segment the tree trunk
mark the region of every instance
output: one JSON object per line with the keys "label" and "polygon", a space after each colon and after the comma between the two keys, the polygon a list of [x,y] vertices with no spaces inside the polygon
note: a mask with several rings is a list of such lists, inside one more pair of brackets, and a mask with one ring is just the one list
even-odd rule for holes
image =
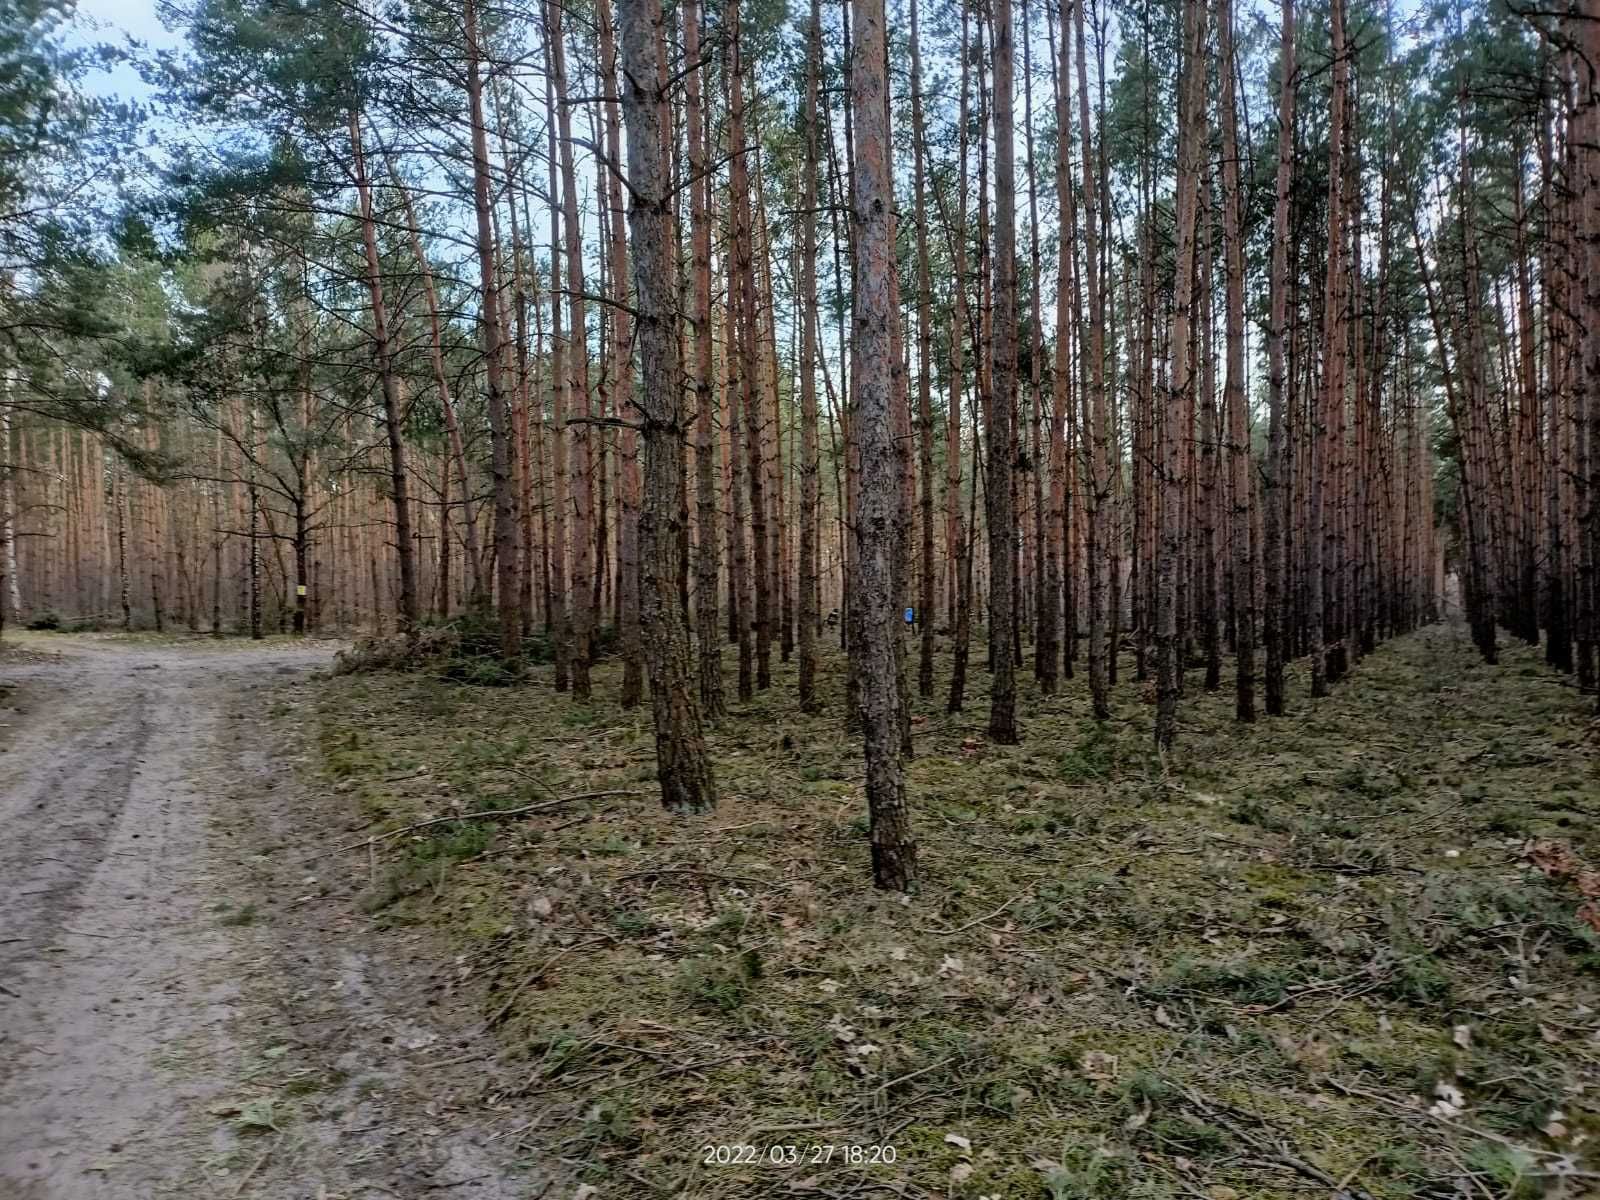
{"label": "tree trunk", "polygon": [[729,453],[728,479],[729,601],[729,617],[733,638],[738,644],[737,696],[741,702],[748,702],[754,695],[754,652],[751,634],[750,570],[744,520],[744,457],[742,451],[740,404],[743,368],[738,350],[737,277],[733,256],[725,251],[726,281],[724,360],[726,374],[723,413]]}
{"label": "tree trunk", "polygon": [[717,392],[714,355],[711,273],[711,221],[709,211],[710,178],[707,174],[707,141],[701,69],[700,9],[698,0],[685,0],[683,11],[684,56],[688,64],[685,95],[690,183],[694,350],[689,358],[696,409],[695,451],[697,518],[695,615],[698,647],[698,694],[705,718],[713,721],[726,713],[721,670],[721,642],[718,629],[719,525],[713,460],[714,452],[713,430]]}
{"label": "tree trunk", "polygon": [[969,99],[972,56],[969,47],[969,9],[961,6],[961,80],[958,141],[957,219],[947,227],[952,263],[952,300],[949,342],[949,388],[946,447],[945,509],[949,580],[947,617],[952,631],[952,669],[947,711],[953,714],[962,710],[970,640],[971,526],[963,526],[961,506],[962,474],[962,397],[965,386],[965,343],[971,334],[966,265],[967,179],[969,151]]}
{"label": "tree trunk", "polygon": [[[442,337],[442,326],[433,274],[424,249],[410,192],[402,180],[391,157],[386,152],[385,157],[391,179],[402,200],[410,245],[417,263],[429,317],[430,359],[449,446],[446,463],[454,462],[460,482],[471,604],[476,608],[485,608],[488,602],[488,589],[485,580],[470,479],[462,435],[446,373]],[[447,526],[448,504],[441,519],[442,530]],[[441,602],[441,611],[447,609],[447,603]]]}
{"label": "tree trunk", "polygon": [[1013,98],[1014,54],[1010,0],[996,0],[993,43],[995,171],[993,365],[994,393],[990,408],[986,514],[988,520],[990,640],[993,671],[988,736],[1000,745],[1019,742],[1015,708],[1015,668],[1012,653],[1016,615],[1015,609],[1013,468],[1016,455],[1013,430],[1017,388],[1018,323],[1015,232],[1015,172]]}
{"label": "tree trunk", "polygon": [[1223,229],[1226,277],[1226,376],[1224,405],[1228,429],[1228,452],[1231,504],[1231,604],[1234,626],[1236,719],[1248,723],[1255,719],[1254,683],[1256,630],[1255,565],[1251,527],[1250,453],[1244,371],[1244,303],[1245,261],[1241,215],[1234,23],[1232,0],[1220,0],[1217,17],[1221,82],[1222,182]]}
{"label": "tree trunk", "polygon": [[1089,393],[1083,405],[1088,469],[1088,521],[1086,555],[1088,571],[1090,619],[1089,668],[1092,711],[1102,721],[1110,717],[1108,657],[1113,651],[1108,642],[1107,575],[1111,557],[1108,512],[1112,487],[1105,371],[1105,308],[1099,244],[1096,174],[1093,163],[1083,15],[1084,0],[1072,4],[1078,80],[1078,102],[1082,149],[1083,208],[1085,237],[1083,263],[1089,302]]}
{"label": "tree trunk", "polygon": [[1295,81],[1295,41],[1293,0],[1282,0],[1279,119],[1268,335],[1268,449],[1263,490],[1265,705],[1268,715],[1283,715],[1285,710],[1286,616],[1287,608],[1285,536],[1290,487],[1286,459],[1285,407],[1289,384],[1286,378],[1285,339],[1287,325],[1289,220],[1293,170]]}
{"label": "tree trunk", "polygon": [[[399,377],[394,369],[369,181],[362,144],[359,113],[352,108],[347,115],[352,154],[351,163],[358,197],[366,270],[366,281],[373,324],[372,337],[382,387],[384,423],[389,448],[391,497],[395,521],[395,542],[400,571],[399,628],[404,635],[413,636],[419,614],[409,495],[409,483],[402,427],[402,406]],[[252,573],[259,556],[252,538],[251,553]]]}
{"label": "tree trunk", "polygon": [[5,394],[0,397],[0,571],[3,575],[3,593],[0,597],[0,624],[8,614],[13,622],[19,622],[22,614],[22,598],[18,567],[16,524],[18,516],[16,483],[17,459],[13,454],[12,393],[16,385],[15,368],[7,368],[0,380],[5,386]]}
{"label": "tree trunk", "polygon": [[1182,668],[1179,639],[1179,582],[1184,540],[1181,499],[1183,449],[1194,433],[1186,424],[1192,409],[1194,387],[1190,346],[1195,294],[1196,220],[1201,167],[1205,151],[1204,122],[1206,8],[1203,0],[1184,0],[1183,72],[1180,84],[1176,210],[1176,273],[1168,350],[1171,363],[1167,395],[1162,416],[1163,443],[1160,454],[1160,541],[1157,568],[1156,622],[1157,688],[1156,745],[1164,751],[1175,745]]}
{"label": "tree trunk", "polygon": [[1343,226],[1345,217],[1343,148],[1348,68],[1341,0],[1333,0],[1330,13],[1333,66],[1333,91],[1329,129],[1328,204],[1328,250],[1323,303],[1323,367],[1320,393],[1313,407],[1310,474],[1307,517],[1308,579],[1308,653],[1311,658],[1311,693],[1314,698],[1327,695],[1330,651],[1327,644],[1329,574],[1333,567],[1332,523],[1325,512],[1336,449],[1333,433],[1337,407],[1343,406]]}
{"label": "tree trunk", "polygon": [[[931,399],[932,377],[932,276],[927,239],[927,227],[925,166],[926,150],[917,0],[911,0],[910,13],[911,94],[915,183],[915,229],[918,281],[918,402],[921,539],[918,614],[921,639],[918,682],[919,694],[925,699],[933,696],[935,637],[935,572],[933,448],[934,431]],[[809,286],[802,281],[802,296],[810,296]]]}
{"label": "tree trunk", "polygon": [[[817,712],[820,706],[816,692],[818,614],[818,573],[819,465],[817,435],[818,407],[816,389],[817,323],[815,210],[817,203],[818,149],[817,119],[821,66],[821,0],[812,0],[807,38],[806,94],[803,111],[804,149],[800,227],[799,302],[801,313],[800,379],[801,503],[799,543],[798,666],[798,696],[802,712]],[[915,4],[913,0],[913,26],[915,30]]]}
{"label": "tree trunk", "polygon": [[746,65],[742,51],[739,0],[731,0],[726,14],[732,55],[729,70],[730,212],[740,331],[739,358],[750,524],[751,576],[754,594],[753,625],[757,690],[768,688],[771,682],[771,585],[766,484],[763,457],[764,428],[760,383],[760,318],[756,286],[748,157],[752,148],[746,137],[744,88]]}
{"label": "tree trunk", "polygon": [[595,574],[593,441],[588,420],[592,416],[589,393],[587,331],[585,315],[582,228],[579,218],[564,37],[560,0],[547,3],[549,48],[560,155],[562,223],[565,241],[566,291],[568,330],[566,363],[569,418],[577,422],[569,432],[572,509],[572,550],[569,625],[571,684],[575,699],[587,699],[590,693],[591,640],[594,632],[593,587]]}
{"label": "tree trunk", "polygon": [[666,105],[658,40],[663,19],[659,0],[620,0],[618,8],[624,67],[623,105],[626,118],[631,235],[641,367],[640,406],[644,456],[644,501],[640,516],[641,580],[641,623],[652,704],[663,805],[671,811],[702,812],[716,805],[716,789],[701,722],[689,636],[678,601],[680,503],[686,426],[679,363],[675,253],[672,235],[672,195],[662,146]]}
{"label": "tree trunk", "polygon": [[908,891],[916,878],[916,846],[912,839],[903,772],[895,642],[898,637],[892,580],[899,507],[896,452],[894,444],[892,323],[896,320],[889,282],[894,263],[891,229],[892,189],[883,0],[852,0],[854,31],[851,94],[854,123],[854,178],[855,386],[853,432],[862,457],[853,602],[856,612],[851,654],[857,660],[874,880],[879,888]]}
{"label": "tree trunk", "polygon": [[569,409],[569,380],[566,363],[571,351],[562,314],[562,246],[560,209],[553,199],[559,195],[556,105],[553,84],[554,39],[559,30],[550,28],[550,11],[547,6],[544,30],[546,69],[546,116],[550,230],[551,314],[551,418],[549,451],[551,467],[550,534],[550,600],[546,610],[552,634],[555,690],[564,692],[570,687],[573,650],[569,627],[567,530],[570,502],[567,417]]}

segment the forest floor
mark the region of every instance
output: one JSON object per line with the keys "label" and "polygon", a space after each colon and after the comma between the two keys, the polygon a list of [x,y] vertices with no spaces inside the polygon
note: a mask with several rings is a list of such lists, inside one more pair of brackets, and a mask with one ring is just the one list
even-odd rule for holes
{"label": "forest floor", "polygon": [[316,852],[348,834],[349,817],[324,795],[300,787],[293,750],[267,715],[286,705],[285,688],[332,660],[330,643],[213,641],[190,637],[18,634],[8,631],[0,649],[0,1196],[7,1200],[221,1200],[354,1200],[376,1196],[505,1198],[528,1195],[532,1176],[493,1142],[496,1115],[477,1102],[484,1059],[493,1057],[473,1003],[441,1001],[440,977],[452,971],[440,938],[417,931],[384,933],[315,879],[332,862]]}
{"label": "forest floor", "polygon": [[[649,712],[615,707],[616,664],[600,667],[591,705],[552,692],[544,675],[517,689],[466,686],[426,674],[321,675],[331,646],[8,633],[0,666],[0,1197],[23,1200],[639,1197],[1205,1197],[1575,1197],[1599,1194],[1600,1078],[1600,804],[1589,703],[1523,647],[1484,667],[1458,629],[1438,627],[1385,646],[1315,706],[1298,678],[1290,717],[1238,728],[1227,693],[1186,700],[1181,750],[1165,763],[1149,749],[1150,708],[1129,679],[1104,729],[1089,721],[1081,678],[1045,699],[1024,682],[1022,746],[987,744],[981,690],[966,715],[919,706],[910,786],[925,873],[909,901],[870,890],[857,743],[831,713],[805,718],[794,707],[792,668],[711,732],[723,804],[707,817],[671,818],[657,808]],[[830,657],[823,686],[838,696],[843,662]]]}
{"label": "forest floor", "polygon": [[[579,1196],[1075,1198],[1166,1197],[1576,1197],[1600,1193],[1600,795],[1590,703],[1522,646],[1483,666],[1458,628],[1437,626],[1380,648],[1326,699],[1312,704],[1296,676],[1289,717],[1236,726],[1229,692],[1204,696],[1191,672],[1179,752],[1165,762],[1150,749],[1151,710],[1127,671],[1106,725],[1090,721],[1082,678],[1047,699],[1024,686],[1020,747],[987,744],[981,671],[966,714],[919,704],[909,785],[923,866],[920,892],[906,899],[870,889],[859,741],[841,729],[839,702],[816,718],[797,713],[791,666],[710,733],[722,804],[708,817],[674,818],[658,810],[649,710],[616,707],[617,664],[597,670],[593,704],[552,692],[546,674],[517,689],[470,687],[425,674],[360,674],[293,684],[278,710],[305,747],[306,766],[362,828],[316,867],[318,900],[337,912],[352,888],[378,927],[442,932],[454,947],[449,980],[499,1035],[501,1070],[483,1077],[476,1103],[517,1114],[513,1150],[573,1171]],[[823,686],[838,696],[843,661],[830,657]]]}

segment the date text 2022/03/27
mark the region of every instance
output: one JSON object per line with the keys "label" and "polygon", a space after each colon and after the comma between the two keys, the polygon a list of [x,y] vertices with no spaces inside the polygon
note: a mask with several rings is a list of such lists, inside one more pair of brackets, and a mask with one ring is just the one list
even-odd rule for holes
{"label": "date text 2022/03/27", "polygon": [[893,1164],[898,1158],[896,1150],[892,1145],[864,1144],[776,1144],[765,1146],[750,1144],[706,1145],[702,1147],[702,1166],[746,1166],[765,1165],[776,1166],[825,1165],[831,1163],[852,1166],[864,1166],[878,1164]]}

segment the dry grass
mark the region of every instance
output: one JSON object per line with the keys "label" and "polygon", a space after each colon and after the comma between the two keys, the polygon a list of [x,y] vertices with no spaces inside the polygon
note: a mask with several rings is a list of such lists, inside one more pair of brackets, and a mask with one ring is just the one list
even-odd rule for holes
{"label": "dry grass", "polygon": [[[1594,1196],[1600,1131],[1600,942],[1569,879],[1549,878],[1525,860],[1529,838],[1558,838],[1589,864],[1600,860],[1589,706],[1524,648],[1485,668],[1458,633],[1436,628],[1382,649],[1315,707],[1298,685],[1290,718],[1236,727],[1228,694],[1186,699],[1181,752],[1165,764],[1149,748],[1150,711],[1128,681],[1105,728],[1090,722],[1081,678],[1057,698],[1022,697],[1023,745],[1000,749],[984,742],[982,700],[959,718],[920,708],[910,786],[924,869],[921,893],[907,901],[870,890],[858,742],[842,732],[840,710],[805,718],[794,707],[791,668],[712,733],[722,804],[709,818],[670,818],[655,805],[649,712],[615,707],[616,664],[598,669],[594,704],[552,693],[545,673],[521,688],[471,688],[420,675],[352,675],[316,683],[317,771],[383,832],[433,816],[531,805],[572,793],[635,792],[543,808],[520,818],[439,824],[389,841],[369,897],[376,920],[440,924],[458,941],[462,981],[489,979],[483,1010],[518,1063],[528,1151],[578,1163],[603,1196],[1274,1197]],[[706,1165],[704,1146],[799,1147],[798,1164]],[[840,695],[842,662],[832,660],[825,686]],[[350,871],[370,870],[364,849],[348,855]]]}

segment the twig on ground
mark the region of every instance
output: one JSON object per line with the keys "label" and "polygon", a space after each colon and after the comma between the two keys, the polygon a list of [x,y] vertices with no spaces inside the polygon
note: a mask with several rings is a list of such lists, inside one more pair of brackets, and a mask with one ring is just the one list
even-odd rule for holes
{"label": "twig on ground", "polygon": [[303,863],[355,849],[374,846],[417,830],[445,823],[474,820],[505,819],[553,809],[581,801],[643,794],[633,790],[584,793],[562,797],[549,801],[507,809],[496,809],[441,816],[413,823],[392,831],[343,845],[305,859]]}
{"label": "twig on ground", "polygon": [[527,987],[542,977],[561,959],[567,955],[581,949],[598,944],[612,942],[616,940],[608,934],[563,948],[519,983],[505,1002],[487,1021],[484,1028],[485,1032],[494,1029],[511,1011],[516,1001]]}
{"label": "twig on ground", "polygon": [[687,868],[654,868],[621,874],[615,878],[617,882],[640,878],[646,878],[667,875],[681,875],[709,879],[746,883],[769,887],[782,887],[778,882],[740,875],[723,874]]}
{"label": "twig on ground", "polygon": [[255,1161],[240,1179],[232,1194],[233,1198],[241,1196],[249,1182],[276,1149],[281,1138],[281,1134]]}
{"label": "twig on ground", "polygon": [[1343,1083],[1330,1077],[1328,1083],[1342,1093],[1375,1101],[1402,1112],[1416,1120],[1425,1118],[1474,1137],[1494,1142],[1508,1148],[1522,1152],[1531,1156],[1561,1160],[1570,1157],[1567,1153],[1540,1149],[1491,1132],[1448,1119],[1426,1110],[1422,1110],[1372,1091]]}
{"label": "twig on ground", "polygon": [[942,929],[931,927],[915,927],[917,932],[942,936],[949,936],[960,933],[979,925],[983,924],[1004,912],[1026,893],[1020,893],[1011,898],[994,910],[963,925],[948,929]]}
{"label": "twig on ground", "polygon": [[[1230,1118],[1218,1104],[1191,1088],[1183,1088],[1183,1092],[1190,1102],[1226,1128],[1242,1141],[1274,1160],[1323,1185],[1337,1190],[1339,1186],[1336,1180],[1316,1166],[1293,1154],[1279,1142],[1266,1140],[1252,1133]],[[1243,1114],[1258,1122],[1260,1118],[1254,1114]],[[1357,1196],[1365,1196],[1366,1192],[1357,1192]]]}

